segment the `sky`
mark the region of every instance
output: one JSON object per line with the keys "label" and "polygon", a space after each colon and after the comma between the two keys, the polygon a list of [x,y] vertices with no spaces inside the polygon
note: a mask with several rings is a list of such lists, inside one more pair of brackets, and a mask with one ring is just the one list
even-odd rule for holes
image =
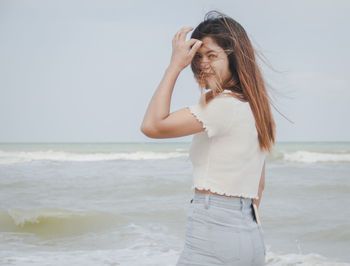
{"label": "sky", "polygon": [[[203,20],[206,13],[211,10],[221,11],[235,19],[244,27],[256,50],[264,55],[268,62],[257,60],[267,83],[267,90],[271,99],[271,107],[276,126],[276,141],[350,141],[350,124],[347,117],[350,113],[350,72],[348,64],[350,60],[350,36],[347,32],[350,24],[348,13],[350,5],[349,1],[301,1],[240,1],[230,0],[128,1],[85,0],[75,1],[0,0],[0,142],[138,142],[191,141],[193,135],[168,139],[152,139],[142,134],[140,128],[146,109],[170,61],[173,35],[184,26],[196,26]],[[175,111],[198,102],[200,91],[189,66],[180,73],[175,85],[170,110]]]}

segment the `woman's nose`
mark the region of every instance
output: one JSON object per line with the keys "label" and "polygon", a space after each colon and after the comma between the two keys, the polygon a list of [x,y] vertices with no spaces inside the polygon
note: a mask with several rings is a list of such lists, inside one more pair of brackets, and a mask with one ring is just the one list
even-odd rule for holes
{"label": "woman's nose", "polygon": [[201,63],[203,64],[207,64],[211,61],[206,57],[202,57],[201,59]]}
{"label": "woman's nose", "polygon": [[205,70],[210,69],[210,64],[208,60],[203,59],[201,62],[200,66],[202,70]]}

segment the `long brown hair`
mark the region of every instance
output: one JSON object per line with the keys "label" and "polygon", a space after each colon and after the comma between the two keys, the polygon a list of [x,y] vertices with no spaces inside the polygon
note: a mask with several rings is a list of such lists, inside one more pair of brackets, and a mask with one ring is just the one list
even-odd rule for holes
{"label": "long brown hair", "polygon": [[[269,96],[265,87],[265,83],[258,65],[255,58],[255,51],[243,27],[235,20],[221,12],[213,10],[208,12],[205,16],[205,20],[197,26],[192,33],[191,38],[200,40],[206,37],[211,37],[217,45],[219,45],[225,52],[228,58],[231,77],[228,81],[223,81],[215,79],[215,85],[211,87],[211,91],[205,94],[204,93],[205,82],[204,73],[201,69],[198,57],[194,57],[191,63],[191,67],[195,77],[201,88],[202,93],[201,102],[206,104],[209,100],[221,93],[225,89],[231,90],[232,94],[244,101],[248,101],[255,118],[255,123],[257,130],[260,149],[271,152],[272,146],[275,142],[275,123],[271,112]],[[213,73],[216,70],[212,69]]]}

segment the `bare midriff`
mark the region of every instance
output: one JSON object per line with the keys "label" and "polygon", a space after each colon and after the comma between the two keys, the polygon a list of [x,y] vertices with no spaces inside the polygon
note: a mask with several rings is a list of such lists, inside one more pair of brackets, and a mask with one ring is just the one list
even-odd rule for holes
{"label": "bare midriff", "polygon": [[236,198],[243,198],[245,197],[236,196],[232,196],[224,195],[212,192],[210,190],[206,190],[202,189],[204,190],[200,190],[196,188],[195,187],[195,191],[196,193],[205,194],[212,194],[222,196]]}

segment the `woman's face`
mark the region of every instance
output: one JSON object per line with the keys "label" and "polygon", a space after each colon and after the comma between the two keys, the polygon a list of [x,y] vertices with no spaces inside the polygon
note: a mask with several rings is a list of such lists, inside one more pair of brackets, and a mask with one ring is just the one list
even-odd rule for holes
{"label": "woman's face", "polygon": [[196,59],[199,65],[200,70],[203,71],[203,76],[206,89],[212,89],[215,85],[215,77],[221,85],[227,80],[231,77],[231,73],[229,69],[229,63],[227,55],[223,49],[215,43],[211,37],[205,37],[200,41],[202,41],[202,45],[197,51],[196,55]]}

